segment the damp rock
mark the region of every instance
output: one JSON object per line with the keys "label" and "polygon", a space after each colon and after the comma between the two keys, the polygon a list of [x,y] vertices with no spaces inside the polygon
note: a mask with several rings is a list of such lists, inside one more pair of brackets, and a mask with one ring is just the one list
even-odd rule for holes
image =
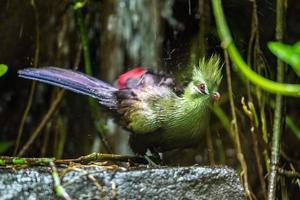
{"label": "damp rock", "polygon": [[[68,170],[64,168],[58,168],[60,173],[65,172],[61,179],[62,185],[72,199],[173,199],[212,199],[216,200],[221,199],[245,199],[244,192],[237,174],[234,170],[227,167],[200,167],[196,166],[190,167],[178,167],[148,168],[125,168],[101,166],[95,166],[81,167],[73,167]],[[50,167],[30,167],[32,168],[14,169],[8,169],[4,168],[0,169],[0,195],[2,200],[11,199],[60,199],[55,193],[53,189],[53,183]]]}

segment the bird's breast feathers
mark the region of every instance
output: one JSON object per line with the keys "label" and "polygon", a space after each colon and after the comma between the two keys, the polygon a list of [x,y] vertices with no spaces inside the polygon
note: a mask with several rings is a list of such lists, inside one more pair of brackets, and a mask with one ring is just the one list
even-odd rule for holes
{"label": "bird's breast feathers", "polygon": [[157,131],[167,131],[171,134],[176,132],[179,134],[187,134],[183,132],[189,131],[196,132],[201,124],[205,117],[200,113],[201,106],[194,102],[188,102],[182,97],[176,95],[170,87],[162,86],[153,86],[144,87],[137,90],[131,90],[133,94],[134,98],[128,98],[120,102],[119,110],[122,114],[123,118],[126,122],[127,126],[126,128],[137,134],[145,134]]}

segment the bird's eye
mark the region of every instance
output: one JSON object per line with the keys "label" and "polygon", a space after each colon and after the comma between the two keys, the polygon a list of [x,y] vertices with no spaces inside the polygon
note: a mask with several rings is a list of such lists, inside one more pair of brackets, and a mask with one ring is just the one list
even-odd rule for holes
{"label": "bird's eye", "polygon": [[206,87],[204,83],[200,83],[197,87],[200,92],[202,93],[206,93]]}

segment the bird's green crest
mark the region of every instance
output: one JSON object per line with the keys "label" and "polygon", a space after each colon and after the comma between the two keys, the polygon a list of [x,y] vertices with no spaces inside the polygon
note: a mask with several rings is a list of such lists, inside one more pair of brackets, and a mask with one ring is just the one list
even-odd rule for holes
{"label": "bird's green crest", "polygon": [[220,58],[216,55],[214,55],[209,58],[210,59],[203,58],[199,60],[199,62],[198,66],[194,66],[192,78],[194,82],[200,82],[205,81],[206,84],[210,91],[212,91],[217,90],[222,78],[222,76],[221,72],[222,66],[220,60]]}

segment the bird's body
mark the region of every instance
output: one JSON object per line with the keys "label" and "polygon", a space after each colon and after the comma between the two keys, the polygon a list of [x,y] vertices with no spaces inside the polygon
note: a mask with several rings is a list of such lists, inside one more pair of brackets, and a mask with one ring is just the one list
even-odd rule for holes
{"label": "bird's body", "polygon": [[137,68],[126,73],[120,76],[118,80],[120,88],[116,88],[109,84],[102,81],[75,71],[51,67],[34,69],[30,68],[19,71],[19,76],[40,81],[65,88],[80,93],[96,98],[103,107],[108,108],[116,119],[123,127],[131,132],[129,144],[134,152],[143,155],[148,149],[158,152],[162,152],[174,149],[189,147],[197,144],[203,134],[204,130],[208,123],[209,107],[213,100],[219,99],[219,95],[216,91],[221,79],[219,60],[213,56],[207,63],[203,59],[198,66],[195,66],[190,82],[183,91],[177,90],[175,82],[172,78],[154,74],[147,71],[142,68]]}
{"label": "bird's body", "polygon": [[[133,100],[128,101],[128,99],[121,101],[119,111],[126,122],[126,128],[135,134],[130,139],[130,144],[135,152],[143,153],[146,150],[145,147],[150,147],[156,151],[163,152],[177,148],[181,148],[193,145],[199,141],[201,133],[207,123],[208,115],[208,108],[210,101],[209,97],[206,101],[197,101],[189,102],[187,97],[183,93],[180,97],[175,93],[173,88],[167,85],[160,84],[155,84],[151,85],[147,84],[144,86],[134,90]],[[123,113],[122,104],[130,103],[125,108]]]}

